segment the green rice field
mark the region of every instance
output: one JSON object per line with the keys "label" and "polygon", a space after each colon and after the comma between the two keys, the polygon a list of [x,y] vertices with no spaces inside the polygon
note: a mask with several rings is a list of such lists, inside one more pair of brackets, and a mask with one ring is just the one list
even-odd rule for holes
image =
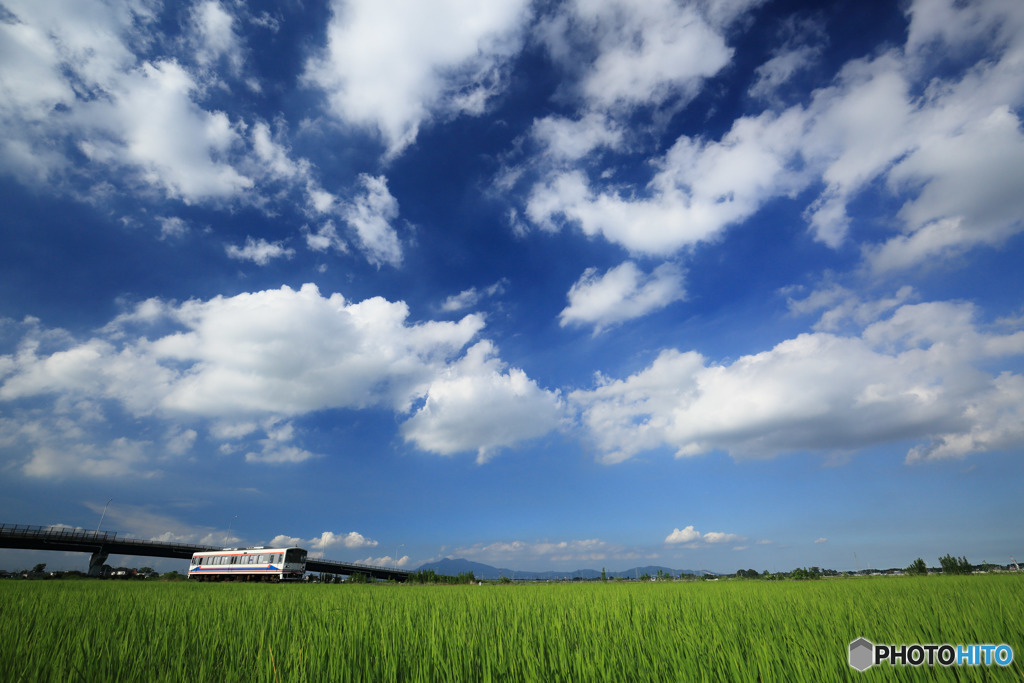
{"label": "green rice field", "polygon": [[[1005,575],[887,577],[791,582],[738,581],[657,583],[588,583],[461,586],[368,585],[267,585],[92,581],[2,581],[0,589],[0,681],[311,681],[797,681],[1024,680],[1024,576]],[[1015,652],[1010,667],[874,666],[862,674],[847,666],[848,642],[862,636],[875,643],[1007,643]]]}

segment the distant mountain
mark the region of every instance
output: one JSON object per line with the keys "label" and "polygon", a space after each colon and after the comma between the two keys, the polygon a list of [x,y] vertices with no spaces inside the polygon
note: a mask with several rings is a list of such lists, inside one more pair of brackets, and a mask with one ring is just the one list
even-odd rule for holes
{"label": "distant mountain", "polygon": [[[433,570],[436,574],[452,576],[473,571],[475,579],[496,580],[507,577],[517,580],[570,580],[574,578],[587,579],[599,579],[602,571],[591,569],[580,569],[572,571],[555,571],[535,572],[498,568],[488,565],[463,559],[452,559],[446,558],[438,561],[426,563],[418,567],[417,570]],[[606,572],[607,578],[637,578],[644,575],[657,576],[658,571],[675,576],[683,574],[694,575],[714,575],[714,572],[688,569],[679,570],[661,566],[644,566],[616,572]]]}

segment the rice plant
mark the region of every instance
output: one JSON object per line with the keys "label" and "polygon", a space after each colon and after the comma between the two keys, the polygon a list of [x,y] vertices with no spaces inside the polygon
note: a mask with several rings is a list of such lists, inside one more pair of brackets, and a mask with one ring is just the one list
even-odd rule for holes
{"label": "rice plant", "polygon": [[[0,583],[0,681],[559,681],[640,681],[1021,680],[1024,651],[1024,577],[1011,575],[955,577],[884,578],[794,582],[585,583],[460,586],[350,585],[267,585],[76,581],[7,581]],[[894,667],[882,664],[860,674],[847,665],[848,643],[861,635],[876,643],[1009,643],[1016,659],[1010,667]]]}

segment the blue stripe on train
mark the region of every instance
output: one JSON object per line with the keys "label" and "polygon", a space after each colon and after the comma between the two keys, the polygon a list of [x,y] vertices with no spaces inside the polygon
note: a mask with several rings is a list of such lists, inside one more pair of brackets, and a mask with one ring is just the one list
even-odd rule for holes
{"label": "blue stripe on train", "polygon": [[[209,567],[203,566],[197,566],[189,571],[193,573],[202,572],[246,571],[285,571],[282,569],[271,566],[223,566],[225,567],[213,566]],[[287,570],[290,571],[299,571],[297,570]]]}

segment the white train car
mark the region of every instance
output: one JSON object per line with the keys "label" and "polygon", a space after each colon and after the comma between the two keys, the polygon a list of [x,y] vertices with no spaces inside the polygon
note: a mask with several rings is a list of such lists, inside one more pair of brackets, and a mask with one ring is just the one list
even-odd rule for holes
{"label": "white train car", "polygon": [[191,559],[188,577],[200,581],[278,581],[301,580],[305,572],[307,551],[298,547],[286,548],[274,548],[255,547],[242,549],[233,548],[214,551],[196,552]]}

